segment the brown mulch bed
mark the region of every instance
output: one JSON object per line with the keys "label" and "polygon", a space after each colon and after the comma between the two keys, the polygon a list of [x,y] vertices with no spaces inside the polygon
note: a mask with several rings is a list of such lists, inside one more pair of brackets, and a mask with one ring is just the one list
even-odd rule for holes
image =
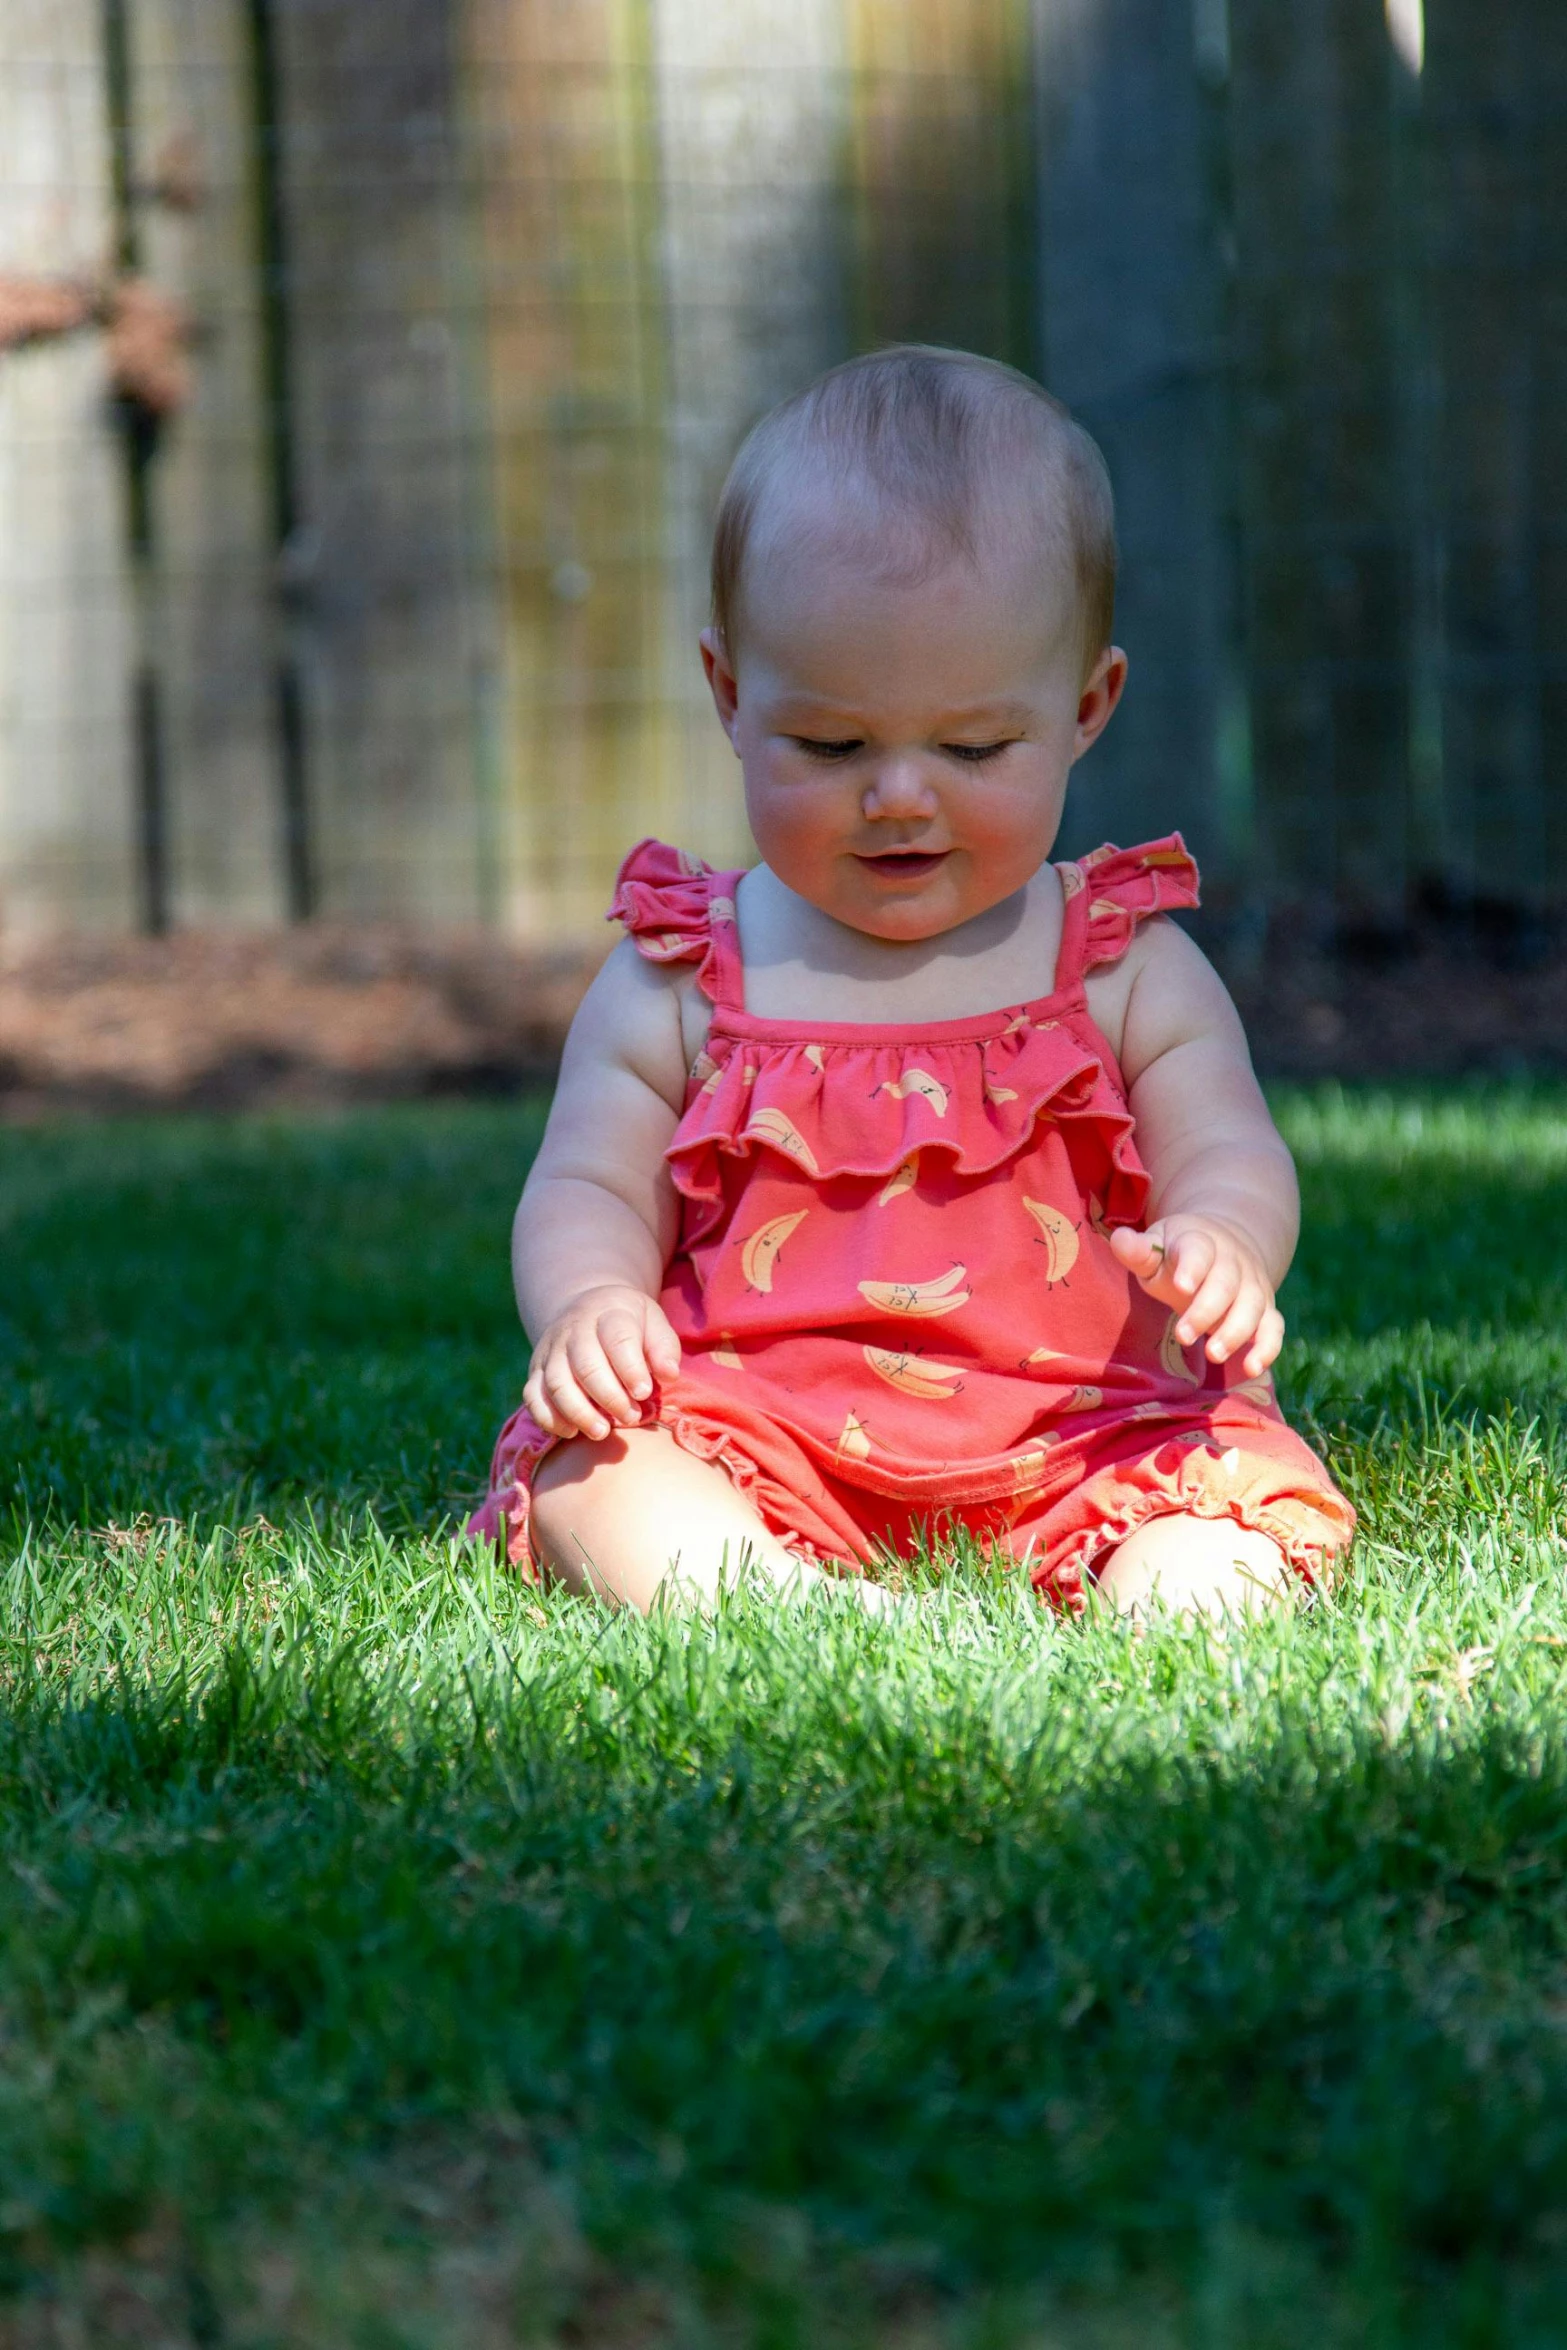
{"label": "brown mulch bed", "polygon": [[1276,920],[1269,946],[1264,989],[1261,970],[1217,941],[1204,940],[1229,981],[1247,1027],[1258,1068],[1267,1076],[1361,1078],[1567,1072],[1567,925],[1535,916],[1514,920],[1482,900],[1479,908],[1429,909],[1398,932],[1353,931],[1336,939],[1326,925],[1299,915]]}
{"label": "brown mulch bed", "polygon": [[[531,953],[488,936],[319,925],[280,934],[183,933],[166,939],[69,939],[0,951],[0,1114],[16,1120],[64,1110],[248,1106],[508,1092],[551,1076],[565,1027],[602,947]],[[1208,938],[1238,997],[1261,1069],[1271,1075],[1360,1077],[1567,1068],[1567,935],[1535,932],[1525,968],[1509,967],[1513,934],[1430,917],[1396,937],[1348,938],[1326,946],[1321,925],[1277,922],[1266,959],[1267,991],[1233,939]]]}
{"label": "brown mulch bed", "polygon": [[281,933],[186,932],[163,938],[66,938],[0,953],[0,1115],[28,1118],[59,1108],[97,1111],[397,1099],[447,1093],[504,1093],[552,1075],[566,1026],[597,961],[591,950],[527,953],[487,936],[315,925]]}

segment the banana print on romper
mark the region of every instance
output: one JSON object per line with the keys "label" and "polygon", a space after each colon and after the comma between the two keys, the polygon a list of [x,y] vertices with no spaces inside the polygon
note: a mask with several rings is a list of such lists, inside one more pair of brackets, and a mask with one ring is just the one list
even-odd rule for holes
{"label": "banana print on romper", "polygon": [[[1110,1232],[1147,1222],[1149,1188],[1119,1067],[1087,1008],[1085,974],[1124,955],[1141,919],[1197,903],[1197,872],[1178,836],[1127,851],[1108,846],[1060,867],[1066,921],[1051,996],[971,1018],[912,1026],[791,1023],[748,1015],[735,920],[736,873],[715,874],[686,854],[646,841],[625,862],[611,911],[649,960],[692,963],[714,1013],[668,1156],[682,1220],[660,1299],[683,1345],[682,1369],[644,1408],[685,1447],[721,1466],[779,1536],[804,1557],[869,1573],[950,1521],[1022,1564],[1041,1593],[1077,1608],[1095,1559],[1152,1516],[1180,1511],[1227,1518],[1270,1535],[1304,1579],[1328,1574],[1353,1533],[1353,1511],[1277,1408],[1272,1385],[1179,1345],[1171,1311],[1149,1299],[1112,1254]],[[553,1441],[521,1410],[502,1428],[475,1534],[507,1537],[509,1556],[528,1573],[528,1484]]]}

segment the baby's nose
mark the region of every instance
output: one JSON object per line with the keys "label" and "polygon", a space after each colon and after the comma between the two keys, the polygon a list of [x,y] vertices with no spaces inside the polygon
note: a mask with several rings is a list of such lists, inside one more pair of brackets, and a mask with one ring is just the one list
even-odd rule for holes
{"label": "baby's nose", "polygon": [[865,817],[884,819],[931,815],[936,811],[936,796],[918,758],[895,758],[881,763],[865,789],[862,805]]}

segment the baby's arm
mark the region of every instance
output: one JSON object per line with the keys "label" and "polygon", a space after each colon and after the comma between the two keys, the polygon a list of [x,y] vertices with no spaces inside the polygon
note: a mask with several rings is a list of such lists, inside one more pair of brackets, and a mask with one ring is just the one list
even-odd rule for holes
{"label": "baby's arm", "polygon": [[681,1115],[686,1076],[677,985],[666,967],[650,965],[623,941],[595,978],[573,1022],[543,1144],[526,1183],[514,1222],[512,1255],[517,1307],[535,1345],[523,1400],[538,1425],[551,1435],[602,1440],[614,1425],[635,1425],[656,1378],[673,1377],[680,1367],[680,1344],[656,1300],[677,1233],[677,1199],[663,1154]]}
{"label": "baby's arm", "polygon": [[1184,1346],[1204,1337],[1210,1360],[1222,1363],[1244,1348],[1243,1374],[1255,1378],[1277,1358],[1285,1327],[1273,1299],[1293,1256],[1300,1216],[1294,1167],[1257,1084],[1239,1017],[1217,973],[1182,931],[1166,921],[1145,928],[1125,1004],[1121,1049],[1140,1150],[1153,1180],[1152,1221],[1144,1233],[1117,1229],[1112,1240],[1117,1255],[1151,1295],[1182,1313],[1176,1336]]}

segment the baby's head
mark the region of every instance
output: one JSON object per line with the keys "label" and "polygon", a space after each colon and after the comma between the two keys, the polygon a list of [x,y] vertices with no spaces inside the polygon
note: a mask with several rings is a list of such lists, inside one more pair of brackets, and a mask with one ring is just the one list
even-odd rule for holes
{"label": "baby's head", "polygon": [[768,865],[798,893],[851,925],[894,940],[931,937],[1013,894],[1046,859],[1058,828],[1069,767],[1106,724],[1124,681],[1125,659],[1110,644],[1116,554],[1110,486],[1097,448],[1057,402],[1012,369],[966,354],[913,346],[872,354],[835,369],[762,420],[739,451],[721,499],[714,546],[712,624],[701,640],[719,714],[744,765],[751,826]]}

